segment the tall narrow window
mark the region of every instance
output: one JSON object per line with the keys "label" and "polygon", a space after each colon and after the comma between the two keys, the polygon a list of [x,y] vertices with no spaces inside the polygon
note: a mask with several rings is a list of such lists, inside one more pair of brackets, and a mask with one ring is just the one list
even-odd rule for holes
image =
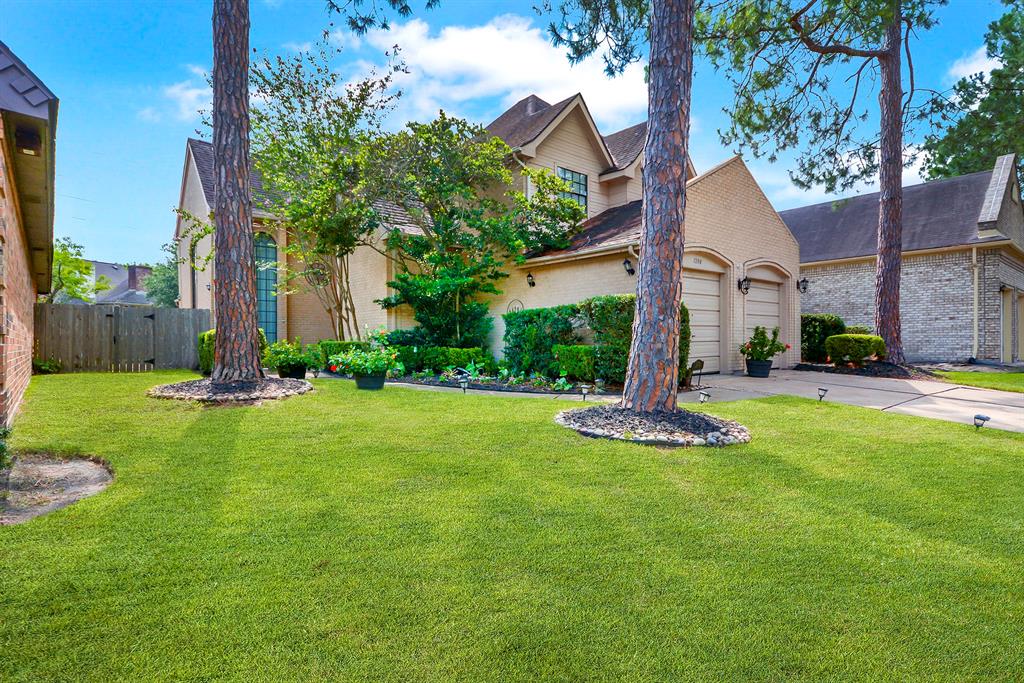
{"label": "tall narrow window", "polygon": [[192,309],[198,308],[198,300],[197,289],[198,285],[196,256],[196,245],[195,241],[191,241],[189,249],[189,262],[188,262],[190,282],[190,300]]}
{"label": "tall narrow window", "polygon": [[585,209],[587,208],[588,188],[588,178],[586,174],[581,173],[560,167],[557,167],[557,176],[569,184],[570,188],[569,192],[561,193],[561,196],[574,200]]}
{"label": "tall narrow window", "polygon": [[265,332],[268,342],[272,343],[277,341],[277,298],[275,294],[277,281],[277,250],[275,242],[271,236],[262,232],[257,232],[254,237],[255,255],[257,274],[257,290],[258,324]]}

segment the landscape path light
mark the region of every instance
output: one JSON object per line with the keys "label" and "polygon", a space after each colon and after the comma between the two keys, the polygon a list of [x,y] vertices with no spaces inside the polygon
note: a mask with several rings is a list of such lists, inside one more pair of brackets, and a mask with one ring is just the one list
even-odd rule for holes
{"label": "landscape path light", "polygon": [[977,430],[984,426],[991,418],[988,416],[982,414],[978,414],[974,416],[974,425]]}
{"label": "landscape path light", "polygon": [[817,391],[818,391],[819,401],[820,403],[824,398],[829,390],[825,388],[821,388],[819,387]]}

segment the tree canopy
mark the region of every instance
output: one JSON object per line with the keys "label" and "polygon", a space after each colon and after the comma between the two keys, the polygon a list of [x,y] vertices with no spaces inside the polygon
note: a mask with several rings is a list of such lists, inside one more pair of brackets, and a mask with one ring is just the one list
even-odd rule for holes
{"label": "tree canopy", "polygon": [[147,298],[156,306],[171,308],[177,307],[179,294],[178,279],[178,260],[174,244],[164,244],[161,249],[168,255],[165,259],[152,267],[151,274],[144,279],[143,285],[146,291]]}
{"label": "tree canopy", "polygon": [[48,303],[61,303],[71,300],[92,301],[96,295],[112,288],[109,279],[104,276],[94,277],[94,269],[91,263],[84,258],[82,246],[74,242],[68,236],[55,240],[50,292],[42,299]]}

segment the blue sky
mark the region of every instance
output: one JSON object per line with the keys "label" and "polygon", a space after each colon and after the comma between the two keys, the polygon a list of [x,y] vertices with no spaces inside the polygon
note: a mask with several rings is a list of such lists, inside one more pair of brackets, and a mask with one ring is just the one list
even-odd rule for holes
{"label": "blue sky", "polygon": [[[89,258],[119,262],[154,261],[173,232],[186,139],[201,127],[196,110],[210,99],[203,75],[212,64],[211,0],[170,2],[77,0],[3,0],[2,39],[61,99],[58,127],[56,233],[84,244]],[[581,91],[604,134],[645,119],[646,98],[640,65],[609,82],[596,59],[570,68],[561,51],[548,45],[544,21],[531,10],[536,1],[443,0],[440,8],[395,24],[391,32],[357,39],[340,30],[333,39],[345,47],[338,67],[354,74],[381,59],[382,50],[398,42],[412,72],[403,83],[404,96],[394,121],[429,118],[438,108],[487,124],[509,104],[534,91],[551,102]],[[947,88],[955,75],[987,68],[981,48],[986,25],[1002,12],[998,0],[954,0],[937,14],[941,24],[920,36],[913,47],[918,83],[924,87]],[[251,45],[261,51],[286,52],[316,41],[332,19],[321,0],[251,0]],[[732,155],[720,144],[716,131],[725,124],[721,108],[732,97],[725,78],[698,62],[694,84],[691,150],[698,172]],[[747,159],[760,183],[778,210],[827,199],[821,190],[801,191],[788,182],[785,165]],[[907,181],[917,178],[915,169],[907,170]]]}

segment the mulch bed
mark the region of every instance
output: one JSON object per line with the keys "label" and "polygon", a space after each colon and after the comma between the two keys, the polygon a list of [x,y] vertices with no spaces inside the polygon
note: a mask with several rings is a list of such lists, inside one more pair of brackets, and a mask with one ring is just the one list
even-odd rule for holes
{"label": "mulch bed", "polygon": [[313,389],[312,385],[305,380],[268,377],[256,381],[238,382],[214,385],[209,378],[156,386],[147,392],[150,397],[195,401],[212,404],[251,404],[266,400],[275,400],[306,393]]}
{"label": "mulch bed", "polygon": [[6,488],[6,494],[0,501],[0,525],[18,524],[66,506],[103,491],[113,480],[112,472],[106,463],[97,459],[76,458],[66,459],[44,454],[23,454],[15,457]]}
{"label": "mulch bed", "polygon": [[563,411],[556,416],[555,421],[586,436],[628,441],[642,444],[664,446],[723,446],[749,442],[751,438],[749,430],[741,424],[702,413],[680,410],[673,412],[658,412],[647,414],[622,409],[616,405],[604,404],[586,408]]}
{"label": "mulch bed", "polygon": [[870,361],[859,367],[844,365],[837,366],[830,364],[806,363],[798,363],[793,369],[797,370],[822,372],[838,374],[885,378],[913,380],[932,380],[941,379],[931,372],[914,366],[899,365],[882,361]]}
{"label": "mulch bed", "polygon": [[[510,384],[497,381],[492,382],[478,381],[470,381],[466,389],[508,392],[560,395],[581,395],[581,391],[578,386],[566,391],[555,391],[549,388],[536,386],[526,382],[515,384]],[[408,376],[386,380],[390,382],[454,388],[461,388],[457,380],[447,380],[439,377],[431,378],[420,378]],[[621,386],[618,391],[609,391],[607,387],[604,391],[599,393],[593,388],[589,391],[589,396],[602,395],[612,395],[621,392]]]}

